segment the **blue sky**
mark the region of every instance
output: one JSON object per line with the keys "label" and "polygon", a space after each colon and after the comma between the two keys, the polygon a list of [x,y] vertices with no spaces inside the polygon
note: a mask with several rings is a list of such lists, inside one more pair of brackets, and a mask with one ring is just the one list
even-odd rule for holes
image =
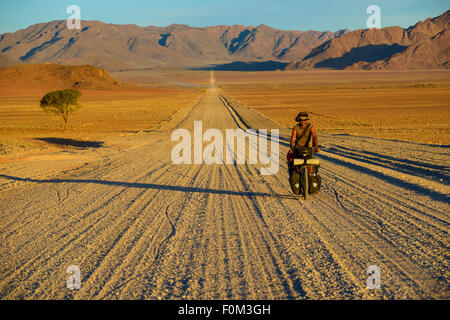
{"label": "blue sky", "polygon": [[0,0],[0,33],[12,32],[36,23],[66,19],[70,16],[65,12],[68,6],[74,4],[81,8],[81,19],[86,20],[98,20],[109,23],[124,24],[167,26],[173,23],[187,24],[196,27],[216,25],[228,25],[239,24],[250,26],[265,24],[279,29],[290,30],[327,30],[334,31],[346,28],[352,30],[365,28],[367,19],[366,8],[373,3],[381,8],[381,21],[382,27],[397,25],[404,27],[410,26],[421,20],[439,15],[450,8],[450,2],[446,0],[276,0],[162,0],[157,1],[147,0],[25,0]]}

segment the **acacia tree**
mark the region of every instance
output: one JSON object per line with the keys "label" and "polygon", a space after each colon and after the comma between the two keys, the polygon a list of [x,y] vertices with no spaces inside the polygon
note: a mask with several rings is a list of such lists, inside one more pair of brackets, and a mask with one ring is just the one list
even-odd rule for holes
{"label": "acacia tree", "polygon": [[64,123],[64,131],[67,130],[69,118],[72,113],[82,106],[78,104],[78,100],[81,95],[81,92],[75,89],[67,89],[54,91],[48,93],[41,99],[40,103],[40,107],[43,108],[46,113],[50,114],[54,114],[62,116]]}

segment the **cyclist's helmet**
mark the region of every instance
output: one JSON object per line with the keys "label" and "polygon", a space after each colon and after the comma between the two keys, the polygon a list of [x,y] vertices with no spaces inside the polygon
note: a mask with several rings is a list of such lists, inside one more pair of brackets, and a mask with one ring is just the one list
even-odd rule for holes
{"label": "cyclist's helmet", "polygon": [[301,120],[309,120],[309,116],[307,112],[300,112],[295,119],[296,122],[299,122]]}

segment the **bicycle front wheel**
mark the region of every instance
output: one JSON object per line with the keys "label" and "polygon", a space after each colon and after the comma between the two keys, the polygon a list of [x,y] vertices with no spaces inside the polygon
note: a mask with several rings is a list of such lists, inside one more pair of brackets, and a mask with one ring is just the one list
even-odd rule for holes
{"label": "bicycle front wheel", "polygon": [[306,166],[302,168],[302,182],[303,196],[305,200],[307,200],[309,195],[309,172],[307,167]]}

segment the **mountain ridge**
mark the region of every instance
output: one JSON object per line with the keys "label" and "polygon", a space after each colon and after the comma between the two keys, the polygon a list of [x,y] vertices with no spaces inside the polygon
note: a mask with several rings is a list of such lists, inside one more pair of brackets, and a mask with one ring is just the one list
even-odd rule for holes
{"label": "mountain ridge", "polygon": [[335,32],[280,30],[265,25],[251,26],[234,25],[230,26],[222,25],[198,28],[176,23],[166,27],[140,27],[132,24],[122,25],[109,24],[98,21],[82,21],[81,30],[70,30],[65,27],[66,20],[57,20],[49,22],[36,24],[12,33],[0,34],[0,52],[5,56],[3,60],[7,61],[11,60],[22,63],[89,64],[112,71],[127,68],[139,68],[166,65],[171,65],[184,67],[203,66],[228,63],[236,61],[259,61],[274,60],[288,62],[297,57],[306,55],[312,48],[325,41],[345,34],[349,30],[342,30]]}
{"label": "mountain ridge", "polygon": [[107,24],[100,21],[82,21],[81,30],[70,30],[65,27],[65,20],[56,20],[50,22],[36,24],[12,33],[0,34],[0,51],[9,63],[11,59],[19,63],[89,64],[112,71],[124,68],[138,68],[162,65],[170,65],[186,67],[193,66],[202,66],[232,62],[238,60],[247,61],[282,60],[288,62],[298,56],[303,56],[311,49],[324,41],[346,33],[345,29],[334,33],[327,31],[290,31],[280,30],[264,25],[246,27],[239,25],[226,26],[222,25],[198,28],[177,24],[161,28],[153,26],[141,27],[132,24],[124,25]]}
{"label": "mountain ridge", "polygon": [[115,71],[162,67],[227,70],[270,70],[284,69],[293,70],[306,70],[314,68],[347,69],[448,69],[450,52],[449,30],[450,24],[450,9],[441,15],[421,21],[407,28],[392,26],[379,29],[339,30],[335,32],[321,31],[280,30],[263,24],[257,26],[231,25],[221,25],[202,27],[193,27],[182,24],[173,24],[166,27],[109,24],[97,20],[89,21],[83,20],[81,30],[71,30],[65,27],[66,20],[58,20],[36,24],[12,33],[0,34],[0,67],[18,64],[50,63],[69,65],[92,65],[111,72]]}
{"label": "mountain ridge", "polygon": [[311,50],[309,54],[302,58],[290,63],[286,68],[291,70],[300,69],[322,68],[341,69],[444,69],[449,68],[450,52],[450,42],[448,38],[450,23],[450,9],[439,16],[421,21],[410,27],[404,29],[396,26],[377,29],[360,29],[345,34],[338,38],[328,40]]}

